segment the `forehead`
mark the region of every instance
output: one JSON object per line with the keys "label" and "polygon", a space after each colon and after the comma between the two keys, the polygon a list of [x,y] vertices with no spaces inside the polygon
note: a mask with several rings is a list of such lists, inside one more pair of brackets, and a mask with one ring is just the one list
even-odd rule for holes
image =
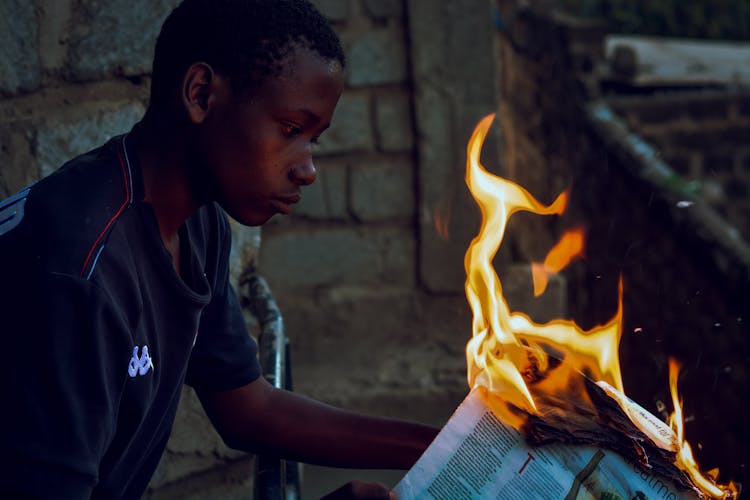
{"label": "forehead", "polygon": [[268,99],[276,97],[288,99],[297,98],[330,98],[333,94],[337,99],[343,87],[343,69],[338,61],[324,58],[316,52],[304,47],[294,46],[281,62],[282,69],[280,75],[268,77],[260,86],[258,90],[258,95]]}
{"label": "forehead", "polygon": [[298,44],[293,44],[290,49],[281,62],[282,70],[280,77],[292,77],[295,75],[311,73],[315,74],[320,73],[331,75],[341,75],[342,71],[341,65],[337,60],[324,58],[318,52]]}

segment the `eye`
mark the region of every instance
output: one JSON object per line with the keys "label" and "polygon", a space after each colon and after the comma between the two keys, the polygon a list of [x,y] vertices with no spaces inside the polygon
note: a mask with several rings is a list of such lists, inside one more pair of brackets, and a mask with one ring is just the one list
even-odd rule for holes
{"label": "eye", "polygon": [[297,136],[302,133],[302,127],[292,122],[282,122],[282,131],[285,136],[292,138]]}

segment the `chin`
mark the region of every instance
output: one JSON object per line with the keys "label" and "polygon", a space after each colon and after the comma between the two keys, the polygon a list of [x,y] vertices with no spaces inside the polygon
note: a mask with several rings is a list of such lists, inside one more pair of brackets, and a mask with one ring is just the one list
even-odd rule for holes
{"label": "chin", "polygon": [[247,216],[233,217],[236,221],[245,226],[260,226],[266,223],[274,215],[265,215],[254,214]]}
{"label": "chin", "polygon": [[275,213],[273,212],[263,212],[250,209],[246,210],[234,210],[225,206],[221,206],[232,219],[245,226],[260,226],[267,222]]}

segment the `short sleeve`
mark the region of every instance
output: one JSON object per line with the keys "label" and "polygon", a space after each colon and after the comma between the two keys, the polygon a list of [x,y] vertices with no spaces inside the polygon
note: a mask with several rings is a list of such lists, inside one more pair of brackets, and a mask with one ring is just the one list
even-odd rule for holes
{"label": "short sleeve", "polygon": [[10,271],[5,267],[10,279],[4,281],[0,293],[0,316],[2,323],[3,360],[0,364],[0,390],[6,402],[0,432],[4,461],[11,457],[0,469],[3,492],[20,497],[30,496],[41,498],[88,498],[98,481],[99,464],[115,432],[117,407],[125,379],[125,367],[129,350],[128,335],[118,316],[99,289],[87,281],[69,275],[41,272],[31,276]]}
{"label": "short sleeve", "polygon": [[259,377],[261,373],[258,357],[258,348],[246,325],[237,296],[229,281],[229,253],[231,245],[231,234],[228,227],[224,226],[220,256],[216,269],[216,278],[211,301],[203,312],[195,344],[188,367],[186,383],[199,391],[213,392],[234,389],[250,383]]}

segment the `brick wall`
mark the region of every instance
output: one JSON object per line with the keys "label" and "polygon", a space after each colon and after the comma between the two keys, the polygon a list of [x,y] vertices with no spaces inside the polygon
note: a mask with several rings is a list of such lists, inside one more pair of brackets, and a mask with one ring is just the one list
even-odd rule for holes
{"label": "brick wall", "polygon": [[643,96],[613,97],[608,100],[614,110],[623,117],[630,128],[656,147],[662,158],[689,184],[691,189],[705,200],[719,213],[734,225],[739,233],[746,236],[750,233],[750,111],[750,92],[738,90],[725,91],[674,91],[657,96]]}

